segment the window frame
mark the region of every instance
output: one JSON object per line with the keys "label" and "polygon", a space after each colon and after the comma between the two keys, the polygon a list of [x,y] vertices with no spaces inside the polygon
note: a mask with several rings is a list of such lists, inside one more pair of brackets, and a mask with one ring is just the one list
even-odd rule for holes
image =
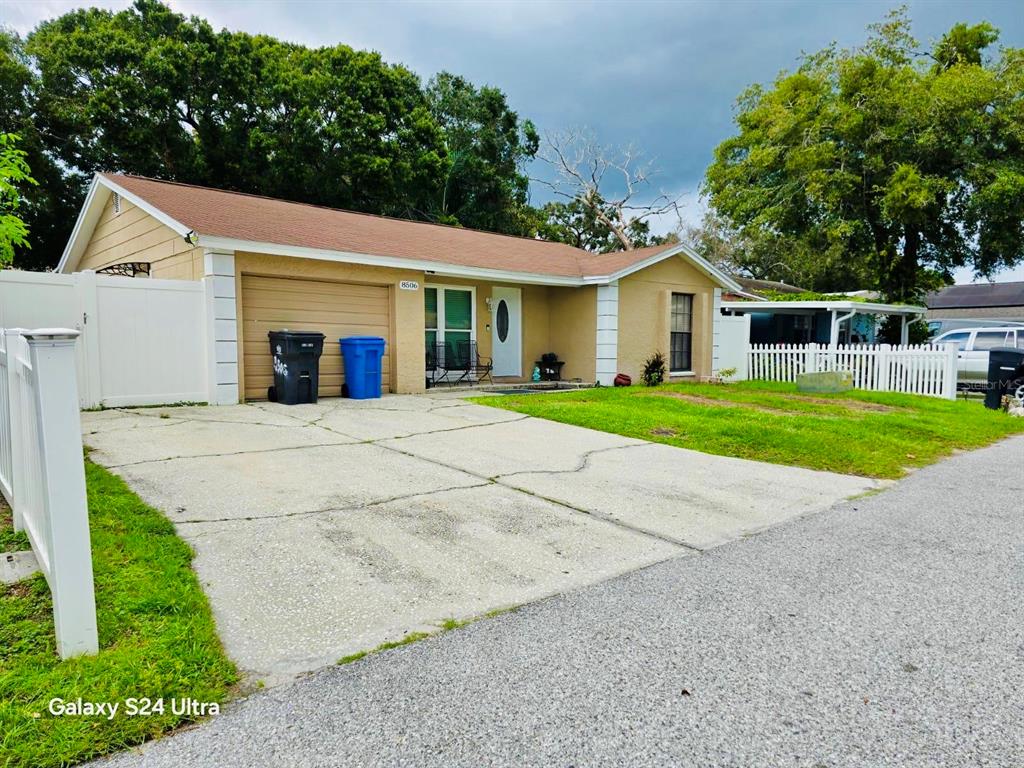
{"label": "window frame", "polygon": [[[435,343],[443,343],[447,341],[445,334],[449,330],[460,333],[465,333],[468,329],[449,329],[445,327],[446,322],[443,291],[448,290],[470,292],[471,314],[469,333],[471,342],[477,342],[477,316],[476,287],[471,285],[443,284],[429,283],[424,285],[424,302],[423,306],[424,314],[424,345],[426,345],[426,332],[435,331]],[[435,289],[437,293],[437,320],[435,329],[426,327],[426,293],[427,289]]]}
{"label": "window frame", "polygon": [[[933,344],[956,343],[958,346],[958,351],[963,352],[967,350],[973,339],[973,331],[968,330],[964,331],[956,330],[952,330],[945,333],[940,337],[934,340]],[[954,337],[963,335],[963,344]]]}
{"label": "window frame", "polygon": [[[677,291],[670,291],[669,310],[669,376],[693,374],[693,325],[696,294]],[[689,331],[673,331],[675,312],[675,296],[689,297],[689,312],[687,312]],[[679,368],[674,367],[673,337],[677,334],[688,336],[687,352],[689,367]]]}
{"label": "window frame", "polygon": [[971,350],[986,352],[993,348],[1007,345],[1007,338],[1010,332],[1006,331],[1002,331],[1002,342],[986,347],[979,347],[978,342],[979,338],[985,338],[998,335],[1001,332],[997,330],[981,330],[975,331],[971,343]]}

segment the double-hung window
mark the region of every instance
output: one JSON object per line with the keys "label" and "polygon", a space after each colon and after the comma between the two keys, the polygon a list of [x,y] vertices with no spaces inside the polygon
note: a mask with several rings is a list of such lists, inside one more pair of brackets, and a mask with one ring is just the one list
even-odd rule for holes
{"label": "double-hung window", "polygon": [[672,293],[671,298],[670,371],[674,373],[681,372],[687,372],[692,370],[692,324],[693,294]]}

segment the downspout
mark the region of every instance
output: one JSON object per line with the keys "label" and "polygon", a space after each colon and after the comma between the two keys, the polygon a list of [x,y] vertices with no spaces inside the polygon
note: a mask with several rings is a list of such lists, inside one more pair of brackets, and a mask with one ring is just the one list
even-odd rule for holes
{"label": "downspout", "polygon": [[839,331],[841,323],[854,317],[857,313],[856,309],[852,309],[849,313],[840,317],[837,317],[836,310],[831,310],[832,316],[832,321],[830,339],[830,346],[835,347],[838,345]]}

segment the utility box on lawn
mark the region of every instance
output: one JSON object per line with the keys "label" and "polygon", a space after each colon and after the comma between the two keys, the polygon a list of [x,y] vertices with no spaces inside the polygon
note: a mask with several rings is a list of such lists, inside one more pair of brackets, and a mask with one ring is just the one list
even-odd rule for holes
{"label": "utility box on lawn", "polygon": [[268,400],[289,405],[307,403],[316,403],[318,398],[319,359],[323,348],[324,334],[317,332],[280,330],[268,332],[274,376],[274,385],[268,388]]}
{"label": "utility box on lawn", "polygon": [[839,393],[844,392],[852,388],[852,374],[848,371],[826,371],[797,374],[795,378],[798,391],[808,393]]}
{"label": "utility box on lawn", "polygon": [[985,407],[992,409],[1000,409],[1002,397],[1011,393],[1011,385],[1024,379],[1024,350],[1011,347],[1000,347],[989,350],[988,382],[985,397]]}

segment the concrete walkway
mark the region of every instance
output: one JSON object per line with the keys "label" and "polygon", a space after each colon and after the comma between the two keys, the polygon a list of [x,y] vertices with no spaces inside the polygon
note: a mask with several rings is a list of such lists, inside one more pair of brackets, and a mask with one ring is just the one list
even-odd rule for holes
{"label": "concrete walkway", "polygon": [[342,667],[336,667],[242,701],[213,721],[105,763],[104,768],[371,766],[826,766],[830,768],[1024,766],[1024,526],[1022,520],[1024,437],[919,471],[890,490],[704,553],[668,562]]}
{"label": "concrete walkway", "polygon": [[94,460],[121,475],[148,502],[166,513],[197,552],[195,567],[210,599],[226,650],[249,675],[273,684],[416,630],[432,630],[447,617],[464,618],[542,598],[670,558],[704,550],[876,487],[871,480],[708,455],[536,419],[442,395],[389,397],[375,401],[327,400],[307,406],[255,405],[118,410],[83,414],[84,438]]}

